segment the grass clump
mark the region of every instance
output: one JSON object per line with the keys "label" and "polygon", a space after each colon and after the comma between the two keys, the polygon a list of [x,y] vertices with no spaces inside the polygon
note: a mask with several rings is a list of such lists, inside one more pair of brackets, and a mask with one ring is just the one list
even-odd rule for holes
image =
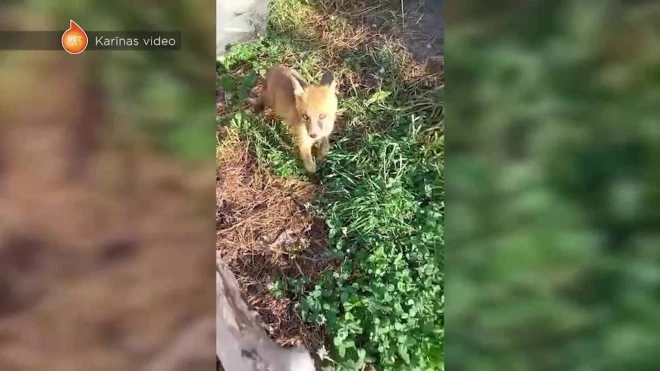
{"label": "grass clump", "polygon": [[329,244],[343,261],[341,269],[325,276],[302,302],[303,315],[310,320],[327,324],[333,335],[338,354],[346,362],[338,369],[361,369],[362,362],[377,363],[382,370],[407,368],[414,369],[442,369],[442,327],[443,300],[440,250],[443,244],[442,233],[442,211],[439,157],[428,156],[414,135],[390,136],[392,132],[385,134],[370,134],[362,139],[360,149],[350,155],[337,153],[331,160],[335,173],[326,174],[327,193],[322,197],[323,214],[329,227]]}
{"label": "grass clump", "polygon": [[326,271],[315,282],[277,282],[275,294],[281,296],[288,290],[295,291],[302,317],[307,322],[325,325],[331,335],[332,351],[327,357],[327,367],[336,370],[361,370],[370,364],[378,370],[442,370],[444,337],[443,246],[443,147],[441,96],[442,87],[438,79],[422,79],[410,72],[416,66],[400,48],[373,32],[362,32],[347,21],[341,21],[304,2],[293,0],[274,0],[271,11],[268,30],[262,40],[236,46],[220,64],[221,76],[219,83],[230,95],[231,115],[222,122],[235,128],[255,153],[260,166],[280,176],[305,178],[286,129],[277,119],[271,125],[263,117],[240,111],[243,104],[265,68],[280,63],[294,67],[306,78],[316,81],[324,69],[335,71],[340,84],[340,117],[330,154],[319,169],[322,192],[312,209],[326,222],[328,230],[328,258],[338,261],[338,269]]}

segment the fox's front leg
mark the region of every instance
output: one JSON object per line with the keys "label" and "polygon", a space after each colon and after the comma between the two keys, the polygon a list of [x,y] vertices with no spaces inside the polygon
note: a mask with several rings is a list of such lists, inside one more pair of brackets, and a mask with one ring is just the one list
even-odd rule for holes
{"label": "fox's front leg", "polygon": [[311,174],[316,173],[316,164],[312,155],[312,148],[314,143],[310,139],[304,126],[304,125],[298,127],[297,139],[297,143],[298,149],[306,171]]}
{"label": "fox's front leg", "polygon": [[328,137],[322,137],[324,138],[320,139],[318,143],[317,160],[323,160],[326,156],[329,151],[330,146]]}

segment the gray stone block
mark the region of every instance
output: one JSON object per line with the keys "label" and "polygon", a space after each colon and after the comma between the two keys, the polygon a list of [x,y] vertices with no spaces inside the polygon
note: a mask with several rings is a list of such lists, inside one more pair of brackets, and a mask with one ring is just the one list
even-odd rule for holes
{"label": "gray stone block", "polygon": [[229,46],[239,42],[247,41],[252,39],[265,29],[267,22],[267,16],[270,0],[216,0],[216,20],[217,24],[216,31],[216,53],[218,58],[224,55]]}

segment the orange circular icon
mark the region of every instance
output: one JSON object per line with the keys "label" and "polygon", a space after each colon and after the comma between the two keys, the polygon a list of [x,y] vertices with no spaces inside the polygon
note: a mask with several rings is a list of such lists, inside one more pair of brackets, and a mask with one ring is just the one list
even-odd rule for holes
{"label": "orange circular icon", "polygon": [[83,52],[86,48],[88,44],[88,39],[85,31],[72,20],[70,20],[70,28],[63,33],[62,38],[62,45],[65,51],[71,54],[79,54]]}

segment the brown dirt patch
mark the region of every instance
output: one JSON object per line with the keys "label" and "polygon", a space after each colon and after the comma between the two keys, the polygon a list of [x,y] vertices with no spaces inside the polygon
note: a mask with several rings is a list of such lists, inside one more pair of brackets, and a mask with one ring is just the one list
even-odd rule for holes
{"label": "brown dirt patch", "polygon": [[218,153],[218,163],[216,193],[216,222],[218,258],[223,260],[235,274],[247,303],[260,314],[260,318],[271,336],[281,345],[302,344],[314,353],[322,344],[325,336],[324,328],[304,324],[296,307],[298,298],[289,297],[275,298],[271,292],[272,285],[280,277],[296,278],[305,277],[314,280],[329,264],[322,256],[325,250],[325,234],[323,222],[316,219],[305,208],[314,198],[319,189],[309,182],[274,177],[258,168],[254,157],[235,131],[222,127],[218,131],[220,146]]}
{"label": "brown dirt patch", "polygon": [[369,29],[373,32],[384,33],[396,38],[412,55],[414,59],[421,63],[425,63],[429,59],[441,58],[444,53],[444,19],[443,14],[444,0],[393,0],[389,1],[377,0],[354,1],[338,0],[328,0],[317,3],[322,13],[340,15],[349,20],[356,27]]}

